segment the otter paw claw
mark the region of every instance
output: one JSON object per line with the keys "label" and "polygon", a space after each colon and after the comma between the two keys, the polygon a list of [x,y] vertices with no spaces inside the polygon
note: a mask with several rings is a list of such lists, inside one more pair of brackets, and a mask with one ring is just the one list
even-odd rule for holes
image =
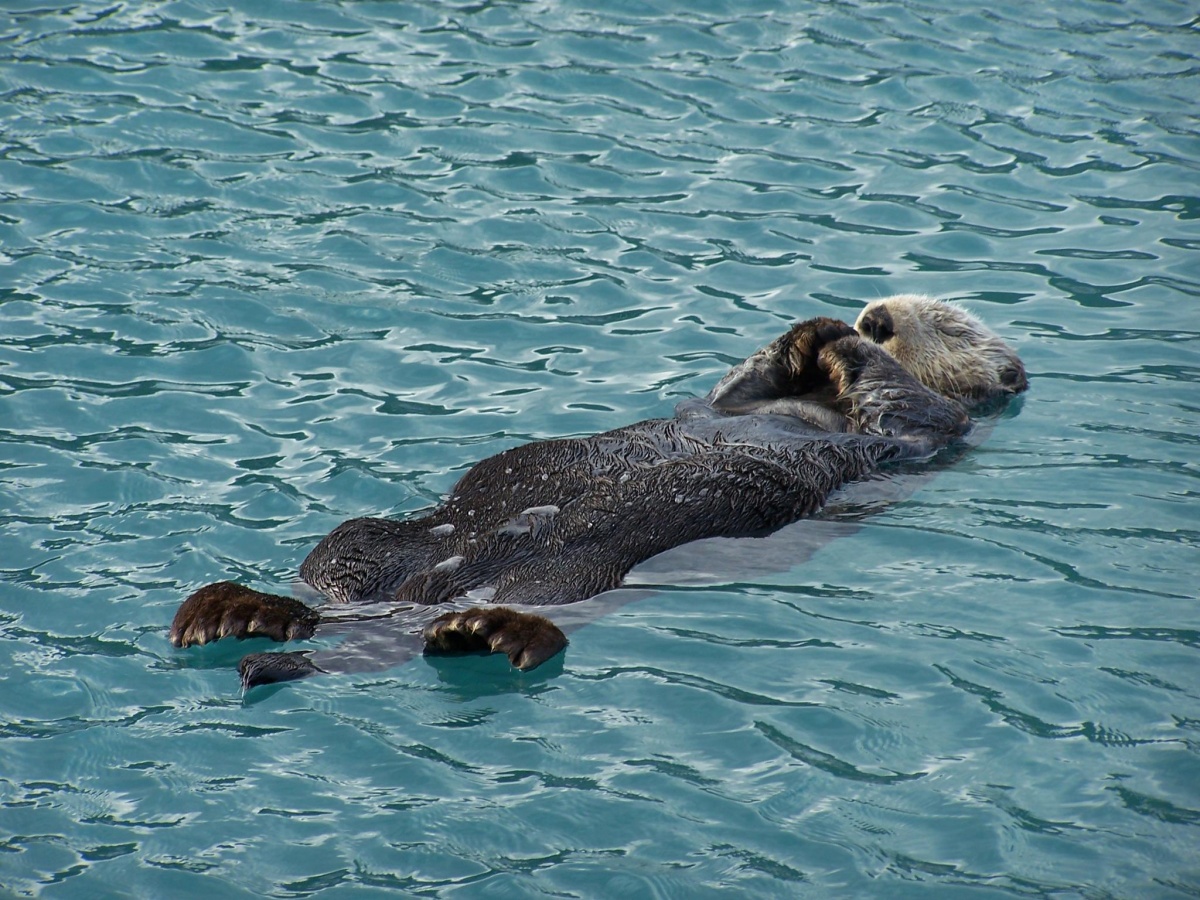
{"label": "otter paw claw", "polygon": [[426,643],[425,652],[430,654],[484,652],[498,652],[506,654],[515,668],[523,670],[533,669],[563,650],[568,642],[562,631],[549,620],[541,616],[520,612],[504,607],[482,607],[444,614],[427,625],[421,634]]}
{"label": "otter paw claw", "polygon": [[245,638],[263,636],[279,642],[312,637],[320,617],[316,611],[294,599],[260,592],[227,581],[208,585],[189,596],[176,613],[169,632],[169,641],[178,648],[204,644],[226,637]]}

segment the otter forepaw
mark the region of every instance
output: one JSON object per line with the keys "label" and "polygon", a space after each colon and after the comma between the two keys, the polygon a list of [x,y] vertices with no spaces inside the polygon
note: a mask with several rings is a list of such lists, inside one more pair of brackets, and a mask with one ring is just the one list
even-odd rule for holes
{"label": "otter forepaw", "polygon": [[795,325],[788,335],[788,364],[794,379],[800,382],[802,387],[809,387],[824,381],[823,368],[818,365],[818,357],[825,346],[846,336],[855,334],[853,327],[842,321],[828,317],[816,317]]}
{"label": "otter forepaw", "polygon": [[524,670],[533,669],[563,650],[569,641],[558,627],[542,616],[520,612],[504,607],[479,607],[463,611],[444,614],[427,625],[422,634],[426,644],[425,653],[500,652],[506,654],[516,668]]}
{"label": "otter forepaw", "polygon": [[245,638],[263,636],[279,642],[312,637],[320,618],[317,612],[304,604],[291,598],[259,592],[235,583],[226,581],[205,586],[188,597],[176,613],[169,632],[170,642],[177,647],[205,644],[226,637]]}
{"label": "otter forepaw", "polygon": [[304,654],[296,652],[250,654],[242,658],[237,666],[244,691],[257,686],[305,678],[322,671],[319,667],[308,660]]}
{"label": "otter forepaw", "polygon": [[[880,357],[892,361],[873,345],[858,338],[856,332],[851,332],[855,337],[833,341],[826,344],[819,350],[818,361],[819,368],[826,373],[829,380],[840,393],[848,391],[874,358],[877,364]],[[890,368],[898,369],[900,365],[896,364]]]}

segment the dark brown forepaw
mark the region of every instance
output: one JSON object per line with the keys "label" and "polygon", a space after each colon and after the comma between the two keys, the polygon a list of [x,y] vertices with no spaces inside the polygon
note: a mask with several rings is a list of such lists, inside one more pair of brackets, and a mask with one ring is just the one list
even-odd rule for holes
{"label": "dark brown forepaw", "polygon": [[480,607],[464,611],[444,614],[427,625],[422,633],[428,653],[500,652],[506,654],[516,668],[524,670],[533,669],[563,650],[568,642],[562,631],[549,620],[541,616],[520,612],[504,607]]}
{"label": "dark brown forepaw", "polygon": [[851,334],[855,334],[854,328],[845,322],[828,317],[817,317],[800,323],[793,327],[788,336],[788,366],[794,380],[798,381],[801,388],[810,387],[825,380],[825,374],[817,364],[818,356],[825,345]]}
{"label": "dark brown forepaw", "polygon": [[821,370],[826,373],[829,380],[840,393],[848,391],[868,365],[873,357],[886,356],[885,352],[866,342],[859,337],[856,332],[850,332],[854,337],[844,337],[826,344],[819,350],[818,363]]}
{"label": "dark brown forepaw", "polygon": [[176,613],[169,634],[170,641],[177,647],[205,644],[226,637],[245,638],[263,636],[278,641],[311,638],[319,621],[319,613],[293,598],[267,594],[227,581],[204,586],[187,598]]}
{"label": "dark brown forepaw", "polygon": [[[884,358],[892,360],[885,350],[878,349],[875,345],[859,336],[857,331],[851,331],[849,335],[825,344],[817,355],[817,363],[839,393],[849,390],[873,359]],[[892,361],[892,366],[900,367]]]}

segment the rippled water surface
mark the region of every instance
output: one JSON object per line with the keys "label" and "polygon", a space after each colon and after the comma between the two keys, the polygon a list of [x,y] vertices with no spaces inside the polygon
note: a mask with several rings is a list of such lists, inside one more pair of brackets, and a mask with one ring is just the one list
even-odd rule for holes
{"label": "rippled water surface", "polygon": [[[341,896],[364,892],[475,897],[1194,897],[1200,894],[1200,622],[1196,604],[1200,298],[1200,33],[1190,3],[771,2],[767,0],[550,2],[45,2],[6,0],[0,27],[0,893],[24,896]],[[277,590],[324,532],[355,514],[402,515],[434,504],[473,461],[526,440],[593,432],[668,412],[795,319],[821,314],[851,319],[863,302],[903,290],[961,299],[1021,349],[1033,387],[967,454],[931,477],[897,476],[892,495],[840,498],[827,514],[772,538],[675,553],[636,572],[622,607],[575,632],[562,661],[522,675],[500,658],[384,660],[372,669],[240,694],[234,663],[258,642],[173,651],[165,634],[176,605],[195,586],[226,577]]]}

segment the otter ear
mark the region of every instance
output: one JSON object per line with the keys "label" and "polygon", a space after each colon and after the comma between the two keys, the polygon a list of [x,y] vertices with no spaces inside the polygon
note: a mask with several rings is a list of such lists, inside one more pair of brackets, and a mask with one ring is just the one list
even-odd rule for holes
{"label": "otter ear", "polygon": [[874,307],[869,307],[863,311],[858,318],[855,325],[857,332],[877,344],[881,344],[895,335],[894,320],[886,306],[881,305]]}

